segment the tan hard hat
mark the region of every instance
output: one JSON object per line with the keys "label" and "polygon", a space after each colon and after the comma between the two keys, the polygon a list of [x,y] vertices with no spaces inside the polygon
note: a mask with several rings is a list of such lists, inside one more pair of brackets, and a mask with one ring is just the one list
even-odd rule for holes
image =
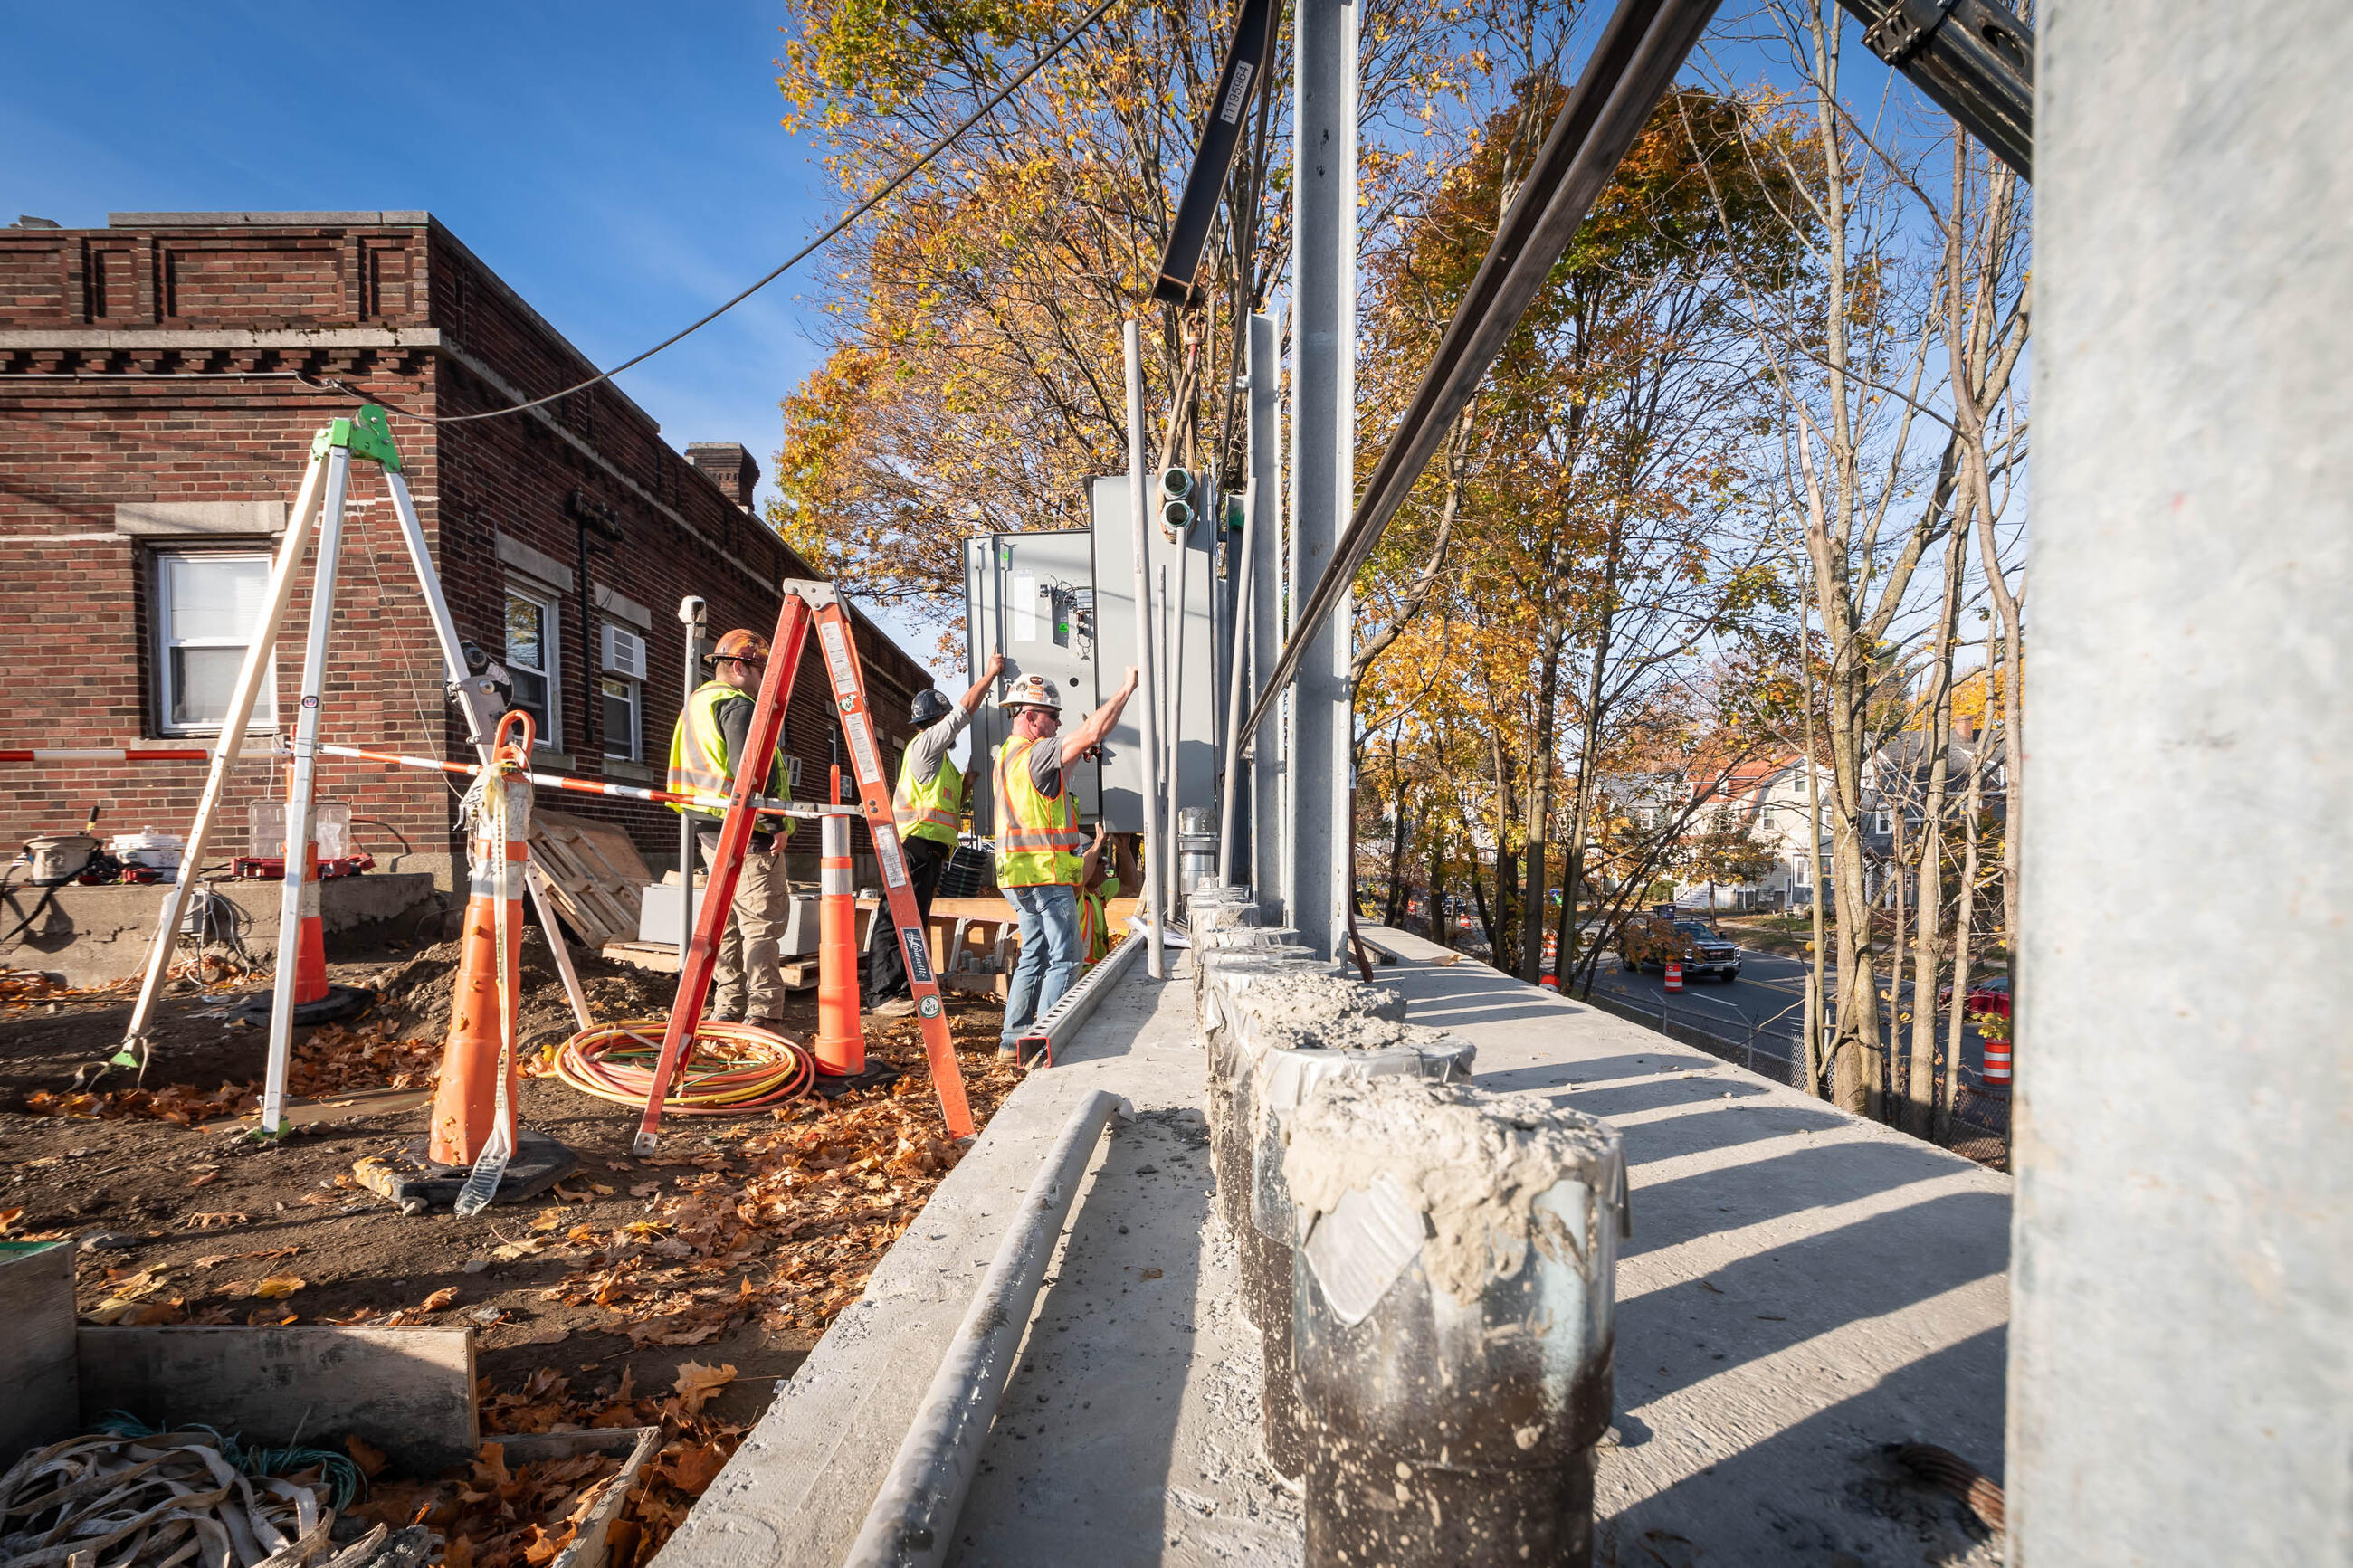
{"label": "tan hard hat", "polygon": [[1059,692],[1051,681],[1042,675],[1029,673],[1016,680],[999,705],[1008,708],[1038,707],[1060,713],[1061,701]]}
{"label": "tan hard hat", "polygon": [[762,660],[769,658],[770,648],[765,638],[749,629],[738,628],[729,631],[721,637],[712,656],[715,659],[741,658],[750,660]]}

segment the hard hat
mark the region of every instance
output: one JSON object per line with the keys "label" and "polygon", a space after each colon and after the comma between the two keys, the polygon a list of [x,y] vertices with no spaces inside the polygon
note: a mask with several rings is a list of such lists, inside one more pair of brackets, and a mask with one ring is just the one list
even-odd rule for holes
{"label": "hard hat", "polygon": [[1061,700],[1053,683],[1041,674],[1029,674],[1017,679],[1000,705],[1007,708],[1038,707],[1060,713]]}
{"label": "hard hat", "polygon": [[911,722],[919,727],[927,727],[946,716],[950,710],[950,705],[945,698],[935,689],[928,689],[915,695],[911,707]]}
{"label": "hard hat", "polygon": [[770,647],[765,638],[748,629],[737,628],[729,631],[721,637],[712,656],[714,659],[738,658],[751,660],[764,660],[769,657]]}

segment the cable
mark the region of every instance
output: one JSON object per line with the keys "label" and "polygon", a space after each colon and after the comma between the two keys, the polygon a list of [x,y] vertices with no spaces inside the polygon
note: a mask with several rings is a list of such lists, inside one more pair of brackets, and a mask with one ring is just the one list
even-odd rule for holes
{"label": "cable", "polygon": [[319,384],[360,401],[375,403],[404,417],[438,425],[470,422],[512,415],[539,407],[602,384],[681,342],[753,296],[854,224],[910,180],[1098,21],[1119,1],[1101,0],[1090,13],[956,126],[941,136],[870,196],[765,275],[700,319],[642,353],[588,379],[538,398],[486,412],[454,416],[425,416],[361,393],[335,378],[322,378]]}
{"label": "cable", "polygon": [[[698,1026],[691,1047],[663,1108],[666,1113],[697,1115],[739,1114],[770,1109],[807,1094],[819,1070],[812,1054],[790,1037],[746,1024],[706,1021]],[[579,1091],[616,1103],[642,1108],[649,1094],[667,1023],[659,1019],[627,1020],[574,1034],[556,1050],[555,1075]],[[724,1065],[696,1066],[698,1052]]]}

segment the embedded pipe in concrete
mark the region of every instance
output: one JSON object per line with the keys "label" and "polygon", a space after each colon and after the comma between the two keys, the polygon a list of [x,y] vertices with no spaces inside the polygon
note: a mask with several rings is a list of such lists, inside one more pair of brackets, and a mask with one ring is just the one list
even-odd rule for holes
{"label": "embedded pipe in concrete", "polygon": [[1028,1325],[1043,1277],[1100,1133],[1122,1103],[1116,1095],[1096,1089],[1075,1109],[1030,1184],[845,1561],[843,1568],[928,1568],[944,1563],[1012,1363]]}

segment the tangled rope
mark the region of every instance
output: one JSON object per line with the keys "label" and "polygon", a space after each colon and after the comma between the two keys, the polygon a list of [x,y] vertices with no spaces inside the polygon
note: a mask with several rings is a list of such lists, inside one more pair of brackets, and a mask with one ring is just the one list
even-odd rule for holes
{"label": "tangled rope", "polygon": [[290,1568],[340,1554],[329,1542],[335,1513],[325,1493],[343,1491],[338,1477],[307,1483],[252,1471],[264,1462],[317,1462],[312,1452],[240,1454],[235,1442],[206,1428],[177,1432],[76,1437],[30,1452],[0,1478],[0,1559],[14,1568],[66,1568],[75,1561],[112,1568],[119,1564],[197,1563],[205,1568]]}
{"label": "tangled rope", "polygon": [[[665,1113],[715,1115],[744,1113],[782,1105],[809,1091],[818,1071],[812,1053],[789,1037],[747,1024],[707,1021],[700,1025],[670,1093],[662,1100]],[[562,1080],[585,1093],[617,1103],[642,1108],[650,1092],[668,1022],[659,1018],[628,1020],[573,1034],[557,1050],[554,1068]]]}

